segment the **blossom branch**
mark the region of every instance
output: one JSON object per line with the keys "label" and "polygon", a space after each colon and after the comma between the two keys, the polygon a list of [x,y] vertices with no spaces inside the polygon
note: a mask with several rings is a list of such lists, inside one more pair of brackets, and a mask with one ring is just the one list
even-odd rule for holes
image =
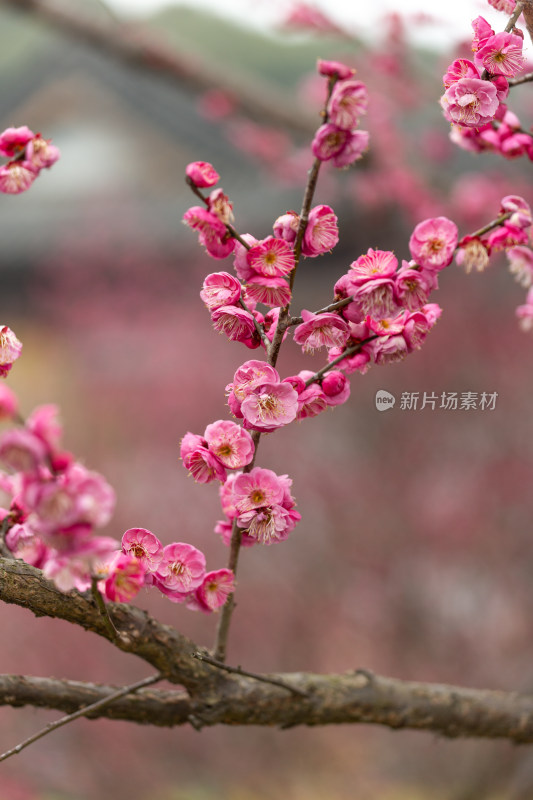
{"label": "blossom branch", "polygon": [[[299,223],[294,248],[295,265],[290,276],[290,288],[292,292],[296,273],[302,253],[302,246],[305,233],[309,220],[309,214],[316,188],[322,160],[316,157],[310,170],[299,217]],[[321,115],[323,124],[328,123],[328,106],[334,86],[336,82],[336,78],[331,78],[328,82],[327,97]]]}
{"label": "blossom branch", "polygon": [[[356,724],[376,724],[395,729],[423,730],[450,738],[469,737],[488,739],[505,739],[522,744],[533,743],[533,698],[531,694],[475,689],[439,684],[408,682],[376,675],[363,669],[351,673],[324,675],[302,673],[271,675],[307,693],[309,697],[289,696],[283,688],[241,676],[228,676],[227,681],[206,703],[190,698],[184,692],[142,689],[91,711],[83,708],[86,717],[115,719],[166,727],[188,724],[191,716],[198,716],[204,725],[251,725],[293,727],[297,725]],[[0,705],[51,708],[63,711],[76,710],[80,705],[108,698],[114,687],[71,681],[20,676],[0,675]]]}
{"label": "blossom branch", "polygon": [[94,575],[91,579],[91,592],[94,600],[103,618],[109,633],[112,640],[116,638],[120,638],[120,634],[112,621],[107,608],[98,587],[98,580]]}
{"label": "blossom branch", "polygon": [[509,78],[508,81],[510,87],[533,81],[533,72],[514,78]]}
{"label": "blossom branch", "polygon": [[[221,610],[218,624],[213,652],[215,659],[220,662],[224,662],[226,655],[228,635],[232,616],[235,605],[234,592],[232,592]],[[242,537],[242,532],[237,523],[237,517],[233,520],[228,567],[235,576],[237,569]],[[254,466],[257,454],[257,450],[261,435],[260,431],[253,431],[251,434],[254,446],[254,453],[252,461],[244,467],[243,473],[249,473]]]}
{"label": "blossom branch", "polygon": [[520,16],[525,9],[526,6],[531,5],[530,0],[517,0],[515,8],[504,30],[507,34],[512,31]]}
{"label": "blossom branch", "polygon": [[49,724],[43,729],[25,740],[9,750],[0,755],[0,762],[1,762],[12,756],[17,754],[30,745],[61,727],[81,717],[104,708],[119,699],[135,692],[139,689],[143,688],[162,680],[163,676],[158,673],[114,692],[109,695],[62,718]]}
{"label": "blossom branch", "polygon": [[361,341],[347,348],[338,356],[319,370],[304,383],[306,387],[319,380],[329,371],[346,358],[358,352],[362,347],[364,345],[380,337],[376,334]]}
{"label": "blossom branch", "polygon": [[193,642],[170,627],[158,622],[145,612],[133,606],[117,603],[108,603],[116,623],[121,632],[119,639],[111,634],[91,595],[73,591],[66,593],[60,591],[53,582],[44,578],[41,571],[19,560],[0,559],[0,600],[29,609],[37,616],[59,618],[82,627],[108,640],[121,650],[137,656],[153,666],[171,682],[182,684],[191,695],[204,691],[217,682],[217,677],[213,670],[191,657],[198,647]]}

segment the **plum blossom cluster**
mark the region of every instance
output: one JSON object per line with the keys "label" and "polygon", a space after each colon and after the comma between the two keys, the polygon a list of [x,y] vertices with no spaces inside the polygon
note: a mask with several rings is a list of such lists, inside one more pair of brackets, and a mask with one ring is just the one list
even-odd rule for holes
{"label": "plum blossom cluster", "polygon": [[[479,15],[472,23],[474,32],[472,43],[473,60],[462,58],[455,60],[448,68],[443,78],[445,92],[440,101],[445,116],[452,124],[451,138],[454,143],[471,152],[494,151],[507,158],[515,158],[524,155],[533,160],[533,137],[521,125],[515,114],[507,108],[506,101],[509,91],[509,79],[518,75],[524,66],[523,45],[523,32],[515,27],[511,32],[496,33],[485,19]],[[511,15],[514,10],[514,4],[508,0],[492,3],[497,8]]]}
{"label": "plum blossom cluster", "polygon": [[208,425],[203,436],[187,432],[181,441],[180,454],[185,466],[196,481],[200,483],[207,483],[217,479],[223,483],[227,478],[227,469],[241,469],[252,461],[255,450],[254,444],[250,433],[232,421],[224,420],[219,420]]}
{"label": "plum blossom cluster", "polygon": [[18,194],[27,190],[38,176],[42,169],[51,167],[60,157],[59,149],[39,133],[35,133],[26,126],[16,128],[10,127],[0,133],[0,155],[11,160],[0,167],[0,192],[10,194]]}
{"label": "plum blossom cluster", "polygon": [[[429,295],[438,288],[438,273],[452,262],[458,239],[457,226],[444,216],[425,220],[416,226],[409,242],[411,261],[404,260],[400,267],[394,252],[371,249],[351,263],[348,272],[335,283],[335,298],[345,302],[338,314],[320,314],[304,317],[304,323],[296,328],[294,337],[305,349],[321,343],[328,348],[328,361],[335,362],[346,375],[356,371],[365,372],[371,363],[382,364],[398,361],[414,350],[419,348],[441,313],[439,306],[428,302]],[[310,329],[310,321],[320,327],[320,317],[327,318],[322,328]]]}
{"label": "plum blossom cluster", "polygon": [[532,213],[529,204],[520,196],[511,195],[503,198],[501,202],[500,213],[501,224],[491,230],[476,236],[466,236],[459,242],[456,260],[468,273],[472,270],[483,271],[489,263],[490,255],[504,251],[508,260],[509,270],[519,284],[529,290],[525,304],[518,307],[516,311],[520,326],[525,332],[533,329],[533,312],[531,287],[533,286],[533,251],[531,241]]}
{"label": "plum blossom cluster", "polygon": [[[186,603],[189,608],[210,612],[222,605],[233,588],[233,574],[228,570],[206,571],[205,555],[191,545],[179,542],[164,547],[154,534],[142,528],[129,529],[122,538],[122,551],[116,539],[95,533],[110,521],[115,505],[115,493],[104,477],[75,461],[71,453],[59,449],[62,432],[55,405],[37,407],[23,425],[6,431],[0,437],[0,462],[5,469],[0,475],[0,488],[10,499],[9,508],[0,508],[0,518],[6,527],[5,544],[15,557],[43,570],[61,591],[90,589],[93,579],[98,579],[98,588],[107,601],[130,602],[143,586],[154,585],[173,602]],[[18,404],[15,394],[3,385],[0,389],[0,417],[5,420],[17,420]]]}
{"label": "plum blossom cluster", "polygon": [[357,129],[360,117],[367,112],[368,98],[366,86],[360,81],[352,79],[355,71],[338,62],[318,60],[318,72],[329,79],[330,94],[326,108],[326,121],[318,128],[311,146],[314,156],[321,161],[331,161],[334,166],[340,168],[349,166],[360,158],[368,147],[369,137],[368,132]]}
{"label": "plum blossom cluster", "polygon": [[[115,496],[113,489],[101,475],[88,469],[60,447],[62,431],[55,405],[37,407],[23,425],[6,430],[0,437],[0,464],[6,469],[0,476],[1,488],[10,500],[9,508],[1,510],[3,519],[8,518],[9,525],[5,538],[6,545],[16,556],[39,568],[64,591],[76,588],[82,591],[90,587],[92,575],[100,562],[105,562],[117,549],[117,542],[109,537],[94,534],[108,523],[114,510]],[[18,402],[8,387],[3,387],[0,403],[3,419],[16,419],[18,415]]]}
{"label": "plum blossom cluster", "polygon": [[[160,590],[171,602],[185,604],[190,610],[198,610],[208,613],[215,611],[223,605],[234,588],[234,578],[231,570],[225,569],[206,571],[206,559],[201,551],[189,543],[176,542],[163,546],[159,539],[149,530],[142,528],[133,528],[126,531],[122,538],[122,552],[116,555],[110,569],[110,573],[102,582],[101,587],[106,597],[112,600],[125,601],[132,599],[142,586],[152,586]],[[117,570],[116,564],[124,564],[122,570]]]}
{"label": "plum blossom cluster", "polygon": [[249,546],[260,543],[268,545],[285,540],[302,516],[295,510],[295,502],[290,491],[293,481],[286,475],[279,476],[269,469],[254,467],[249,473],[234,473],[220,488],[221,505],[226,518],[216,524],[215,532],[221,535],[224,543],[230,546],[233,525],[235,522],[242,531],[241,545]]}

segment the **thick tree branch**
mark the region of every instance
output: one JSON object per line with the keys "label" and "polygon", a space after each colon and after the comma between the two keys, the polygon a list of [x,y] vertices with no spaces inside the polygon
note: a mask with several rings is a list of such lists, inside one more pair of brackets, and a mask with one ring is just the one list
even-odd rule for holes
{"label": "thick tree branch", "polygon": [[129,64],[161,75],[201,92],[217,86],[238,99],[242,111],[252,117],[272,125],[278,125],[295,133],[307,134],[317,126],[302,112],[295,113],[294,103],[285,95],[269,86],[262,85],[259,92],[256,78],[253,86],[227,69],[211,68],[202,60],[196,59],[189,54],[182,56],[139,24],[114,22],[112,16],[103,20],[92,14],[72,9],[72,3],[59,0],[0,0],[3,5],[13,7],[20,11],[30,12],[70,37],[96,47]]}
{"label": "thick tree branch", "polygon": [[78,719],[91,713],[96,713],[123,697],[133,694],[139,689],[153,684],[162,680],[160,673],[129,685],[118,689],[104,697],[97,700],[55,721],[50,723],[44,728],[29,737],[14,747],[0,755],[0,761],[4,761],[13,756],[18,754],[24,749],[58,729]]}
{"label": "thick tree branch", "polygon": [[[470,689],[445,685],[408,682],[377,676],[363,670],[343,675],[281,674],[274,676],[308,693],[308,698],[295,697],[282,688],[243,677],[232,678],[206,701],[191,699],[183,692],[146,689],[86,716],[93,718],[97,716],[168,727],[186,724],[194,718],[204,727],[218,724],[292,727],[298,725],[312,726],[345,723],[372,723],[395,729],[404,728],[429,731],[447,737],[503,738],[518,743],[533,743],[533,695]],[[116,687],[20,676],[0,676],[0,705],[46,707],[68,712],[107,697]]]}
{"label": "thick tree branch", "polygon": [[63,593],[50,581],[44,578],[42,572],[20,560],[11,560],[0,557],[0,600],[27,608],[37,616],[45,616],[62,619],[80,626],[109,640],[119,648],[141,658],[152,665],[171,682],[181,684],[192,694],[205,693],[226,679],[213,668],[198,661],[192,656],[198,649],[196,644],[170,627],[162,624],[140,609],[122,604],[108,603],[108,609],[114,624],[120,633],[120,638],[113,637],[90,593],[82,594],[76,591]]}

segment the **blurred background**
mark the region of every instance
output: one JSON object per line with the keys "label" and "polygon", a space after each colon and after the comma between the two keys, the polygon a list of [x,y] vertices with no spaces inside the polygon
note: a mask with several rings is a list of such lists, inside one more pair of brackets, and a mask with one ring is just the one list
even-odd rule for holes
{"label": "blurred background", "polygon": [[[188,540],[206,552],[210,570],[225,566],[228,551],[212,530],[221,513],[216,486],[195,486],[178,461],[179,440],[186,431],[201,433],[210,421],[229,416],[223,390],[242,361],[260,356],[215,334],[198,295],[205,274],[232,266],[209,260],[179,220],[194,200],[183,183],[184,166],[193,159],[213,162],[234,205],[237,230],[265,238],[275,218],[290,209],[299,210],[324,88],[314,73],[317,56],[347,61],[370,89],[370,152],[349,172],[323,168],[315,201],[334,205],[342,239],[332,255],[306,261],[298,277],[293,308],[317,309],[331,300],[333,284],[367,248],[394,249],[399,259],[408,257],[408,238],[417,221],[440,213],[452,217],[464,235],[496,217],[502,195],[513,193],[533,201],[530,163],[487,154],[472,156],[452,147],[438,104],[444,69],[454,56],[467,53],[471,18],[482,12],[500,31],[507,21],[482,2],[425,14],[422,3],[363,4],[235,2],[224,17],[202,4],[85,0],[42,0],[39,14],[20,1],[0,1],[0,127],[27,125],[59,145],[63,158],[23,196],[0,196],[2,318],[24,343],[24,353],[9,378],[27,415],[36,404],[53,402],[61,406],[66,446],[109,480],[118,493],[117,511],[107,533],[119,538],[128,527],[146,526],[164,542]],[[466,275],[453,264],[443,273],[435,299],[445,311],[421,351],[400,363],[353,376],[350,403],[261,440],[259,465],[290,474],[302,521],[284,545],[243,551],[228,661],[256,671],[347,671],[361,666],[397,678],[530,692],[533,688],[533,617],[531,339],[518,329],[514,312],[525,296],[500,259],[483,275]],[[424,734],[357,726],[289,731],[223,728],[159,730],[113,722],[80,720],[32,746],[1,769],[0,800],[347,800],[529,800],[533,795],[533,757],[530,750],[499,742],[449,742]],[[0,619],[1,671],[121,684],[145,677],[147,668],[91,635],[54,620],[37,620],[22,609],[3,606]],[[379,388],[393,393],[498,392],[495,410],[376,410],[374,399]],[[208,647],[217,620],[185,610],[146,590],[136,603]],[[0,708],[0,752],[59,716],[56,712]],[[277,365],[282,376],[323,364],[288,342]],[[512,107],[529,127],[533,107],[528,89],[513,92]]]}

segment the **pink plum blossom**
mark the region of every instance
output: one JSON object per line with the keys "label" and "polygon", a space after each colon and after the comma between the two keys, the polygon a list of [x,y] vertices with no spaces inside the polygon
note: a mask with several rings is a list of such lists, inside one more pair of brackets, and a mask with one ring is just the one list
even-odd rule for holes
{"label": "pink plum blossom", "polygon": [[207,447],[199,446],[194,449],[189,451],[185,456],[182,456],[184,465],[197,483],[208,483],[216,479],[225,482],[227,475],[226,471],[220,460]]}
{"label": "pink plum blossom", "polygon": [[530,247],[518,245],[507,249],[506,254],[509,261],[509,269],[519,283],[525,288],[529,288],[533,283],[533,252]]}
{"label": "pink plum blossom", "polygon": [[275,220],[273,227],[275,237],[282,239],[292,245],[296,239],[299,226],[300,218],[298,214],[294,211],[290,211]]}
{"label": "pink plum blossom", "polygon": [[321,385],[325,401],[328,406],[333,406],[343,404],[349,399],[350,393],[350,384],[345,374],[337,370],[331,370],[322,378]]}
{"label": "pink plum blossom", "polygon": [[510,225],[521,228],[527,228],[531,226],[532,222],[532,215],[530,206],[523,198],[519,196],[510,195],[503,198],[501,202],[501,213],[512,212],[512,214],[508,221]]}
{"label": "pink plum blossom", "polygon": [[62,426],[59,420],[59,410],[57,406],[52,404],[37,407],[26,420],[26,427],[29,431],[42,440],[48,449],[52,451],[59,447],[62,435]]}
{"label": "pink plum blossom", "polygon": [[120,552],[106,565],[107,577],[99,585],[105,599],[115,602],[130,602],[144,586],[146,569],[142,561],[131,555]]}
{"label": "pink plum blossom", "polygon": [[0,167],[0,193],[13,194],[19,194],[29,189],[32,184],[38,175],[38,171],[29,160],[23,161],[13,161]]}
{"label": "pink plum blossom", "polygon": [[380,337],[372,343],[372,348],[374,360],[376,364],[380,365],[398,362],[407,356],[409,351],[407,343],[403,335],[395,334],[397,335]]}
{"label": "pink plum blossom", "polygon": [[264,383],[254,388],[245,398],[242,402],[240,410],[243,416],[245,427],[264,432],[270,432],[291,422],[296,418],[298,407],[298,394],[288,383]]}
{"label": "pink plum blossom", "polygon": [[436,323],[442,314],[442,310],[438,304],[431,303],[426,305],[421,309],[405,314],[403,334],[410,352],[420,348],[430,330]]}
{"label": "pink plum blossom", "polygon": [[445,217],[438,217],[424,220],[415,227],[409,242],[409,246],[412,257],[420,267],[439,271],[451,263],[458,240],[458,232],[456,224]]}
{"label": "pink plum blossom", "polygon": [[251,435],[240,426],[230,420],[219,420],[207,426],[204,434],[210,450],[227,469],[240,469],[252,461],[255,449]]}
{"label": "pink plum blossom", "polygon": [[479,16],[471,22],[474,33],[472,44],[472,50],[475,54],[481,45],[489,38],[495,34],[489,23],[481,16]]}
{"label": "pink plum blossom", "polygon": [[187,176],[197,188],[206,188],[211,187],[217,183],[220,177],[214,168],[210,163],[201,161],[188,163],[185,171]]}
{"label": "pink plum blossom", "polygon": [[235,481],[239,475],[244,474],[240,471],[230,474],[224,484],[219,487],[219,492],[222,508],[224,512],[231,520],[238,514],[234,504],[234,500],[233,489]]}
{"label": "pink plum blossom", "polygon": [[369,137],[367,131],[355,130],[346,130],[331,123],[326,123],[318,128],[311,145],[314,156],[322,161],[332,160],[334,166],[341,168],[349,166],[361,157],[368,147]]}
{"label": "pink plum blossom", "polygon": [[229,255],[235,249],[235,241],[228,232],[225,224],[217,215],[202,207],[198,206],[194,206],[187,210],[183,217],[184,223],[198,232],[200,244],[204,246],[210,255],[215,258],[222,259]]}
{"label": "pink plum blossom", "polygon": [[[329,404],[321,387],[318,383],[312,383],[299,393],[298,398],[298,407],[297,418],[300,420],[316,416],[327,409]],[[303,371],[307,373],[309,371]]]}
{"label": "pink plum blossom", "polygon": [[228,598],[235,590],[235,583],[233,571],[224,568],[219,570],[207,572],[202,583],[195,591],[195,598],[198,602],[201,610],[208,612],[216,611],[224,605]]}
{"label": "pink plum blossom", "polygon": [[8,158],[12,158],[23,153],[28,143],[34,138],[35,134],[26,126],[22,126],[17,128],[9,127],[0,134],[0,155]]}
{"label": "pink plum blossom", "polygon": [[134,556],[144,567],[145,571],[151,573],[156,571],[163,557],[163,546],[158,538],[149,530],[142,528],[130,528],[123,534],[121,543],[123,552],[128,555]]}
{"label": "pink plum blossom", "polygon": [[475,54],[475,62],[492,75],[502,75],[508,77],[514,77],[521,69],[524,63],[524,58],[522,54],[523,41],[521,37],[511,33],[501,32],[489,37],[483,41]]}
{"label": "pink plum blossom", "polygon": [[366,254],[362,255],[350,265],[349,280],[355,286],[359,286],[376,277],[389,277],[393,276],[398,265],[398,261],[393,252],[389,251],[374,250],[370,247]]}
{"label": "pink plum blossom", "polygon": [[249,312],[236,306],[228,305],[215,309],[211,314],[214,327],[218,332],[223,333],[232,341],[238,341],[253,349],[259,345],[259,340],[256,334],[254,316]]}
{"label": "pink plum blossom", "polygon": [[239,515],[260,508],[282,503],[284,492],[284,487],[279,477],[271,470],[258,467],[254,467],[249,473],[243,473],[235,478],[233,485],[233,494],[235,509]]}
{"label": "pink plum blossom", "polygon": [[516,308],[516,316],[518,317],[521,330],[528,332],[533,329],[533,289],[530,289],[527,296],[526,303]]}
{"label": "pink plum blossom", "polygon": [[[359,350],[346,357],[336,365],[343,369],[345,373],[349,375],[356,371],[365,374],[370,366],[371,356],[369,349],[369,345],[366,345]],[[328,361],[332,361],[341,355],[343,351],[339,348],[331,348],[328,354]]]}
{"label": "pink plum blossom", "polygon": [[18,524],[14,524],[5,535],[5,543],[14,556],[23,560],[27,563],[38,568],[42,568],[48,556],[48,549],[41,540],[28,525]]}
{"label": "pink plum blossom", "polygon": [[[370,315],[377,319],[390,317],[394,313],[397,307],[395,295],[395,284],[393,279],[377,275],[359,284],[355,290],[354,303],[351,304],[349,308],[355,304],[358,313],[360,308],[365,315]],[[347,308],[346,316],[351,319]],[[355,317],[359,318],[359,312]]]}
{"label": "pink plum blossom", "polygon": [[276,369],[266,362],[258,360],[248,360],[237,369],[234,375],[233,382],[226,387],[226,391],[232,391],[238,399],[242,402],[249,393],[257,386],[264,383],[280,383],[280,376]]}
{"label": "pink plum blossom", "polygon": [[267,506],[245,512],[239,516],[238,521],[239,526],[246,530],[248,536],[256,540],[261,544],[271,545],[276,542],[283,541],[287,538],[294,526],[291,516],[287,510],[280,505]]}
{"label": "pink plum blossom", "polygon": [[26,150],[26,160],[30,163],[38,170],[45,168],[49,168],[59,160],[61,154],[59,148],[51,143],[51,139],[45,139],[38,133],[28,144]]}
{"label": "pink plum blossom", "polygon": [[20,356],[22,349],[22,344],[17,338],[13,331],[8,326],[0,326],[0,377],[5,377],[11,368],[14,362]]}
{"label": "pink plum blossom", "polygon": [[163,588],[172,592],[187,593],[197,588],[204,580],[206,563],[204,554],[192,545],[179,542],[164,546],[162,559],[155,575],[157,582],[158,588]]}
{"label": "pink plum blossom", "polygon": [[352,80],[347,80],[343,81],[338,81],[334,86],[328,106],[329,121],[334,125],[342,129],[349,130],[356,127],[359,117],[366,113],[368,104],[368,95],[366,87],[363,82]]}
{"label": "pink plum blossom", "polygon": [[16,472],[33,472],[45,463],[49,450],[40,438],[25,428],[15,428],[4,432],[0,437],[0,461],[6,466]]}
{"label": "pink plum blossom", "polygon": [[[225,546],[230,547],[232,538],[233,526],[233,520],[219,520],[215,527],[214,532],[220,535]],[[242,547],[250,547],[257,544],[257,540],[249,536],[244,532],[241,531],[240,543]]]}
{"label": "pink plum blossom", "polygon": [[526,245],[530,242],[527,232],[522,228],[511,225],[509,221],[506,222],[490,232],[486,238],[486,243],[490,252],[497,252],[516,245]]}
{"label": "pink plum blossom", "polygon": [[320,205],[312,208],[309,213],[307,224],[302,242],[302,254],[307,257],[315,257],[329,251],[335,247],[339,238],[337,218],[332,209],[326,205]]}
{"label": "pink plum blossom", "polygon": [[297,326],[294,331],[294,342],[301,345],[304,353],[312,353],[322,347],[342,347],[346,342],[349,336],[349,324],[336,313],[327,313],[317,314],[304,310],[301,315],[303,319],[303,323]]}
{"label": "pink plum blossom", "polygon": [[181,459],[184,459],[198,448],[201,447],[207,448],[207,443],[204,437],[188,432],[182,437],[180,444],[180,455]]}
{"label": "pink plum blossom", "polygon": [[241,296],[242,290],[240,282],[233,276],[226,272],[210,273],[205,279],[200,296],[206,306],[210,310],[214,310],[223,306],[233,306],[237,304]]}
{"label": "pink plum blossom", "polygon": [[499,103],[496,87],[489,81],[473,78],[463,78],[450,86],[440,100],[445,116],[449,121],[463,126],[477,128],[493,119],[496,113]]}
{"label": "pink plum blossom", "polygon": [[430,292],[438,288],[438,280],[436,271],[425,269],[416,269],[416,263],[412,266],[408,262],[404,261],[401,269],[396,273],[395,280],[395,293],[397,304],[412,311],[418,309],[426,303]]}
{"label": "pink plum blossom", "polygon": [[343,32],[325,13],[309,3],[293,0],[288,7],[287,15],[284,21],[286,27],[301,29],[308,31],[327,33],[338,35]]}
{"label": "pink plum blossom", "polygon": [[209,194],[208,201],[208,205],[209,211],[213,214],[226,225],[234,221],[233,206],[227,195],[224,194],[223,190],[219,188],[214,190]]}
{"label": "pink plum blossom", "polygon": [[475,78],[479,79],[481,76],[479,71],[473,62],[463,58],[461,58],[454,61],[448,68],[443,78],[443,82],[446,89],[450,88],[451,85],[464,78]]}
{"label": "pink plum blossom", "polygon": [[42,536],[51,536],[73,526],[89,526],[102,527],[110,520],[115,504],[115,492],[102,476],[95,472],[90,471],[80,464],[74,463],[62,473],[44,480],[37,476],[30,476],[23,486],[21,496],[22,504],[32,515],[36,528]]}
{"label": "pink plum blossom", "polygon": [[488,0],[489,4],[494,8],[499,11],[503,12],[510,16],[514,12],[516,4],[516,0]]}
{"label": "pink plum blossom", "polygon": [[319,74],[325,77],[334,78],[340,80],[345,80],[350,78],[355,74],[356,70],[340,62],[329,60],[318,59],[317,68]]}
{"label": "pink plum blossom", "polygon": [[61,591],[67,592],[75,588],[81,591],[85,591],[91,586],[91,577],[98,565],[107,562],[118,548],[115,540],[108,537],[97,537],[91,536],[83,539],[75,549],[65,553],[51,551],[43,567],[43,572],[46,577],[52,580]]}
{"label": "pink plum blossom", "polygon": [[234,250],[236,241],[228,230],[222,237],[214,236],[206,236],[204,237],[200,236],[200,243],[204,245],[207,253],[212,257],[216,259],[223,259],[230,255]]}
{"label": "pink plum blossom", "polygon": [[286,306],[290,302],[291,296],[291,291],[289,286],[285,280],[281,277],[265,278],[267,277],[257,276],[249,279],[246,285],[247,294],[253,298],[256,302],[272,307]]}
{"label": "pink plum blossom", "polygon": [[274,237],[269,237],[261,241],[251,247],[247,254],[247,261],[249,265],[254,271],[260,275],[268,278],[275,277],[280,277],[288,275],[294,267],[295,262],[294,255],[292,248],[285,240]]}
{"label": "pink plum blossom", "polygon": [[[279,317],[281,311],[281,307],[275,307],[270,309],[264,318],[263,325],[264,333],[271,343],[272,342],[278,325]],[[286,328],[283,334],[282,341],[286,340],[290,329]]]}
{"label": "pink plum blossom", "polygon": [[[238,278],[242,281],[246,281],[257,273],[255,271],[249,264],[247,258],[248,254],[248,250],[241,242],[236,241],[234,252],[234,259],[233,263]],[[251,247],[256,244],[258,244],[258,240],[250,234],[246,233],[239,237]]]}
{"label": "pink plum blossom", "polygon": [[456,256],[456,263],[464,268],[467,274],[473,269],[479,272],[483,271],[488,265],[489,261],[489,251],[486,243],[475,237],[463,237],[458,246],[458,250]]}

